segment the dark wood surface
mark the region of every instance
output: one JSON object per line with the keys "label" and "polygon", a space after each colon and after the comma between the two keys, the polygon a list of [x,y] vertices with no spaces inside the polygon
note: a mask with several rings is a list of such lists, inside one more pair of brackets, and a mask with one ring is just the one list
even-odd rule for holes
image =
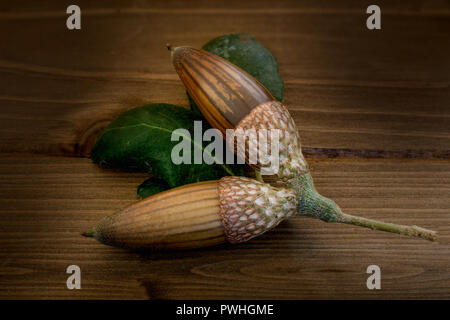
{"label": "dark wood surface", "polygon": [[[450,298],[450,6],[447,1],[377,1],[382,10],[382,31],[368,31],[365,26],[365,10],[370,3],[363,1],[230,1],[219,3],[212,1],[94,1],[76,1],[82,11],[82,30],[68,31],[65,25],[67,1],[4,1],[0,5],[0,181],[0,298],[129,298],[150,299],[173,298],[276,298],[299,299],[326,298]],[[405,224],[416,224],[439,231],[439,242],[434,243],[297,217],[282,224],[275,230],[245,244],[189,251],[141,254],[108,247],[79,236],[100,218],[136,201],[136,188],[148,175],[100,169],[86,157],[102,129],[122,111],[150,102],[165,102],[188,106],[183,87],[171,65],[165,44],[200,46],[214,37],[231,32],[249,32],[270,49],[277,58],[285,85],[285,102],[296,121],[319,192],[333,198],[348,213]],[[365,269],[372,264],[380,265],[382,272],[382,290],[367,290]],[[82,290],[66,289],[66,266],[78,264],[82,271]]]}

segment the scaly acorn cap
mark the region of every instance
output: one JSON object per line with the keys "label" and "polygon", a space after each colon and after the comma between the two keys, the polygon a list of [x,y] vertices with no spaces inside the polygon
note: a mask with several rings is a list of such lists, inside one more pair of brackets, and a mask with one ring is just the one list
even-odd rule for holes
{"label": "scaly acorn cap", "polygon": [[294,190],[275,188],[255,180],[243,177],[225,177],[218,181],[200,182],[172,189],[149,197],[136,203],[113,215],[104,218],[89,232],[84,236],[90,236],[105,244],[120,247],[134,249],[188,249],[211,246],[226,242],[237,243],[247,241],[275,227],[283,220],[295,214],[297,205],[297,201]]}
{"label": "scaly acorn cap", "polygon": [[294,215],[295,215],[298,203],[294,189],[276,188],[256,180],[244,177],[224,177],[219,181],[220,213],[228,242],[233,243],[237,243],[247,241],[275,227],[282,221]]}
{"label": "scaly acorn cap", "polygon": [[[176,70],[189,93],[202,113],[210,124],[225,134],[227,129],[235,129],[234,134],[239,142],[239,136],[244,138],[245,144],[235,144],[236,138],[225,137],[233,150],[249,164],[259,169],[264,169],[271,165],[274,155],[270,154],[270,143],[265,151],[261,153],[256,139],[246,139],[249,130],[262,130],[279,129],[279,166],[276,174],[285,184],[295,190],[299,202],[298,214],[311,216],[327,222],[338,222],[406,235],[424,238],[432,241],[436,240],[436,232],[415,226],[407,226],[397,225],[350,215],[343,212],[337,204],[332,200],[322,196],[316,190],[301,150],[300,136],[294,122],[286,107],[274,99],[265,87],[249,74],[231,63],[211,53],[189,47],[188,46],[169,48],[172,52],[172,61]],[[252,152],[260,157],[259,162],[254,164],[249,161],[249,156]]]}

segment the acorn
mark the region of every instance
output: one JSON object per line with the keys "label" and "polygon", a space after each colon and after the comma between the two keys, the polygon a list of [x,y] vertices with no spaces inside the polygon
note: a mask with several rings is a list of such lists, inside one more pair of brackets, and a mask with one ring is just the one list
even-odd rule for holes
{"label": "acorn", "polygon": [[282,188],[276,188],[258,181],[245,177],[224,177],[220,180],[195,183],[168,190],[154,195],[129,206],[113,215],[103,218],[91,231],[83,234],[88,237],[93,237],[103,244],[132,249],[191,249],[216,245],[227,242],[232,243],[239,243],[247,241],[275,227],[282,221],[294,215],[297,207],[297,199],[293,190]]}
{"label": "acorn", "polygon": [[190,47],[179,47],[173,48],[168,45],[168,49],[172,51],[172,60],[175,67],[182,82],[208,122],[215,128],[219,130],[225,135],[226,129],[233,128],[247,115],[257,106],[275,100],[269,91],[250,75],[243,70],[223,59],[209,52],[195,49]]}
{"label": "acorn", "polygon": [[[192,98],[208,122],[214,127],[226,134],[227,129],[234,129],[234,136],[244,135],[249,130],[267,130],[278,129],[279,135],[279,154],[275,155],[271,154],[268,147],[262,154],[258,149],[258,144],[253,141],[247,141],[243,144],[237,145],[234,139],[225,138],[238,155],[243,156],[248,164],[259,170],[267,169],[268,160],[277,155],[279,161],[279,167],[275,173],[284,184],[295,191],[298,201],[298,215],[305,215],[320,219],[326,222],[338,222],[411,236],[420,237],[432,241],[436,240],[436,232],[415,226],[405,226],[383,222],[347,214],[332,200],[319,194],[315,188],[307,163],[302,154],[300,138],[294,121],[286,107],[275,99],[262,84],[246,72],[228,61],[209,52],[186,46],[174,47],[167,46],[171,52],[173,64],[181,80]],[[248,156],[251,152],[260,156],[256,164],[249,162]]]}

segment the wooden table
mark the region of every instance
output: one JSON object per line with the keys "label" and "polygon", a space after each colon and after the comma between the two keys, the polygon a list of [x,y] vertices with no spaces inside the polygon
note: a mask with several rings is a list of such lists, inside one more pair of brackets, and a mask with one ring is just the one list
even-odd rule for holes
{"label": "wooden table", "polygon": [[[371,31],[366,28],[366,1],[251,1],[229,0],[219,5],[209,1],[160,1],[94,1],[76,1],[82,11],[82,30],[69,31],[66,26],[68,2],[52,1],[11,1],[0,4],[0,153],[0,299],[39,298],[88,299],[95,298],[184,299],[235,298],[260,299],[365,298],[450,298],[450,11],[447,1],[376,1],[382,12],[382,30]],[[277,58],[285,85],[285,101],[297,123],[318,190],[337,201],[348,213],[405,224],[416,224],[439,231],[439,242],[435,243],[298,217],[281,224],[276,230],[242,245],[228,245],[192,251],[139,254],[105,246],[79,235],[102,217],[136,201],[136,188],[148,175],[101,169],[86,158],[100,132],[113,119],[125,110],[152,102],[164,102],[188,106],[183,87],[171,65],[165,43],[199,47],[216,36],[233,32],[248,32],[270,49]],[[66,268],[74,263],[82,269],[82,290],[68,290]],[[381,267],[382,290],[368,290],[366,268],[374,264]]]}

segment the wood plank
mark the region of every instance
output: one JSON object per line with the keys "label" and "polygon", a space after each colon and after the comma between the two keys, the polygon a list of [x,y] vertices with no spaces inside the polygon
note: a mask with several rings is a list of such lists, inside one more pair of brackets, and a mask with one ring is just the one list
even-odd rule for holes
{"label": "wood plank", "polygon": [[[450,8],[447,1],[414,0],[403,2],[378,0],[382,13],[382,31],[368,31],[365,27],[365,4],[358,1],[271,0],[218,2],[201,0],[183,1],[76,1],[82,9],[82,31],[68,31],[65,26],[66,5],[56,0],[42,2],[19,0],[0,3],[0,154],[0,299],[51,298],[164,299],[173,298],[196,299],[227,298],[304,299],[319,298],[450,299],[450,201],[449,195],[450,171],[450,59]],[[435,243],[298,217],[292,218],[273,231],[242,245],[229,245],[184,252],[135,253],[105,246],[79,235],[99,219],[137,200],[136,188],[148,175],[100,169],[88,160],[72,156],[87,156],[101,130],[122,111],[151,102],[164,102],[188,106],[185,92],[171,65],[165,43],[199,46],[221,34],[243,31],[251,33],[276,55],[286,87],[284,100],[299,128],[306,155],[315,157],[309,160],[318,190],[335,200],[348,213],[404,224],[414,224],[439,231],[439,242]],[[372,264],[380,265],[382,272],[382,291],[366,290],[366,267]],[[65,269],[73,263],[82,268],[82,290],[67,290]],[[389,159],[362,159],[367,157],[384,157]],[[320,159],[335,156],[348,159]]]}
{"label": "wood plank", "polygon": [[383,11],[383,28],[379,33],[366,30],[364,9],[358,1],[340,2],[284,1],[274,6],[272,1],[255,2],[233,1],[228,4],[212,4],[208,1],[198,1],[188,8],[181,1],[156,3],[148,1],[125,5],[118,2],[80,2],[83,14],[83,26],[81,31],[68,31],[65,26],[65,13],[59,1],[49,1],[44,4],[21,1],[2,4],[0,15],[0,35],[3,43],[0,55],[0,152],[30,152],[54,155],[87,155],[101,130],[116,116],[127,109],[151,102],[165,102],[188,106],[184,90],[171,65],[164,43],[187,44],[199,47],[210,39],[225,33],[243,31],[251,33],[274,53],[280,63],[280,72],[286,83],[286,101],[300,129],[305,147],[320,151],[331,148],[353,150],[350,154],[372,154],[363,150],[382,150],[387,155],[408,155],[408,150],[420,155],[448,158],[450,141],[449,104],[450,63],[448,57],[450,50],[450,14],[448,6],[441,2],[413,1],[401,5],[388,1],[380,2]]}
{"label": "wood plank", "polygon": [[222,12],[204,12],[193,9],[185,14],[169,8],[165,12],[130,8],[119,11],[112,9],[86,9],[85,27],[78,31],[70,31],[66,29],[64,21],[65,14],[60,9],[49,15],[44,11],[28,12],[22,17],[20,10],[16,19],[13,11],[0,14],[1,35],[5,39],[1,57],[3,68],[8,68],[8,63],[21,64],[23,70],[41,67],[57,68],[88,72],[103,71],[138,72],[162,75],[174,73],[168,59],[165,43],[194,46],[199,47],[214,37],[227,33],[245,30],[261,40],[275,55],[279,61],[282,75],[287,79],[333,79],[338,80],[443,82],[448,85],[449,78],[448,73],[449,64],[447,60],[449,16],[448,8],[431,14],[406,15],[399,10],[386,15],[382,32],[371,32],[366,29],[364,9],[359,6],[349,15],[347,11],[327,14],[326,10],[315,12],[292,11],[289,7],[280,12],[275,9],[256,13]]}
{"label": "wood plank", "polygon": [[[360,150],[398,151],[405,156],[407,150],[417,154],[430,152],[448,158],[450,139],[450,120],[448,104],[450,92],[441,89],[429,88],[425,89],[359,88],[335,85],[324,85],[288,84],[286,90],[286,103],[299,129],[304,147],[311,148],[326,148],[349,149],[355,154]],[[60,155],[78,155],[87,156],[100,133],[107,124],[125,110],[152,102],[166,102],[187,107],[188,103],[182,86],[176,81],[149,80],[141,83],[125,82],[112,82],[100,92],[90,92],[91,88],[100,84],[93,80],[85,81],[84,85],[78,85],[78,90],[86,95],[81,98],[76,92],[67,93],[73,81],[65,83],[55,79],[41,82],[35,86],[36,94],[11,95],[12,91],[19,91],[17,86],[13,87],[6,84],[2,89],[11,94],[0,96],[2,113],[0,117],[0,152],[31,152]],[[53,97],[46,96],[45,87],[54,87]],[[6,75],[3,79],[16,83],[18,77]]]}
{"label": "wood plank", "polygon": [[[81,237],[79,233],[91,227],[98,219],[136,201],[135,188],[147,175],[100,169],[86,159],[17,155],[4,155],[0,161],[0,299],[25,298],[139,298],[161,299],[172,298],[195,299],[226,298],[307,299],[316,298],[401,298],[450,299],[450,229],[449,200],[450,166],[449,161],[429,160],[309,160],[319,192],[336,200],[346,212],[399,223],[420,225],[439,231],[439,242],[435,243],[343,225],[329,224],[306,218],[296,217],[282,224],[273,231],[242,245],[225,245],[213,248],[182,252],[160,252],[141,254],[104,246],[91,239]],[[67,290],[65,269],[73,263],[82,268],[82,290]],[[380,265],[382,272],[382,290],[367,290],[365,285],[367,276],[366,267],[372,264]]]}
{"label": "wood plank", "polygon": [[[195,10],[203,12],[206,14],[217,14],[217,11],[222,12],[226,10],[234,11],[238,10],[245,11],[247,9],[272,11],[268,9],[283,11],[287,13],[291,10],[306,12],[314,12],[322,14],[333,12],[344,14],[355,12],[366,5],[359,0],[349,0],[336,2],[332,0],[323,0],[319,1],[311,0],[280,0],[276,2],[277,6],[270,0],[249,1],[231,0],[226,3],[221,1],[191,0],[188,7],[183,1],[175,0],[158,1],[148,0],[131,1],[132,4],[123,2],[119,0],[98,0],[94,2],[87,0],[79,0],[80,7],[85,7],[89,9],[108,9],[115,10],[119,9],[154,10],[169,10],[174,12],[183,11],[191,11]],[[411,0],[406,3],[399,1],[381,0],[377,2],[389,13],[394,12],[404,14],[425,14],[449,9],[445,1],[437,0]],[[55,11],[61,8],[61,3],[56,0],[48,0],[41,4],[27,0],[19,0],[9,3],[3,3],[1,8],[6,12],[21,12],[25,15],[39,11]]]}

